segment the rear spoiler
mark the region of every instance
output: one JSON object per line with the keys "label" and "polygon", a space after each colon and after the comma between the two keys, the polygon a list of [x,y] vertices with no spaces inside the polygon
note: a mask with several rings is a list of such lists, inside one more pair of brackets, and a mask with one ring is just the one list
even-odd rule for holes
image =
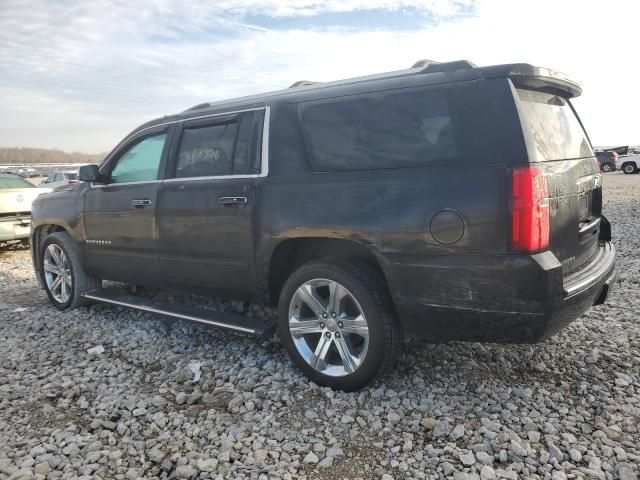
{"label": "rear spoiler", "polygon": [[579,97],[582,93],[582,89],[578,83],[569,79],[562,73],[545,68],[533,66],[529,64],[507,64],[480,68],[485,78],[491,78],[506,77],[511,79],[514,84],[519,87],[524,87],[555,94],[568,98]]}

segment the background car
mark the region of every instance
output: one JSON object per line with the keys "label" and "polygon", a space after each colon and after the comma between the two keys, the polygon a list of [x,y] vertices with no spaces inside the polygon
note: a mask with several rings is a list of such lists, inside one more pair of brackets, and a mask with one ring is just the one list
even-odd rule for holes
{"label": "background car", "polygon": [[78,177],[78,170],[70,170],[68,171],[63,171],[51,173],[40,185],[53,189],[57,188],[61,186],[73,184],[79,182]]}
{"label": "background car", "polygon": [[616,163],[619,156],[615,151],[596,151],[595,154],[600,166],[601,171],[606,172],[611,172],[616,170]]}
{"label": "background car", "polygon": [[621,170],[626,174],[640,173],[640,154],[634,154],[632,155],[627,155],[619,156],[616,160],[616,164],[617,168]]}
{"label": "background car", "polygon": [[37,187],[21,177],[13,175],[0,174],[0,242],[11,240],[15,240],[28,239],[30,232],[30,221],[32,204],[33,200],[41,194],[50,192],[51,188],[43,188]]}

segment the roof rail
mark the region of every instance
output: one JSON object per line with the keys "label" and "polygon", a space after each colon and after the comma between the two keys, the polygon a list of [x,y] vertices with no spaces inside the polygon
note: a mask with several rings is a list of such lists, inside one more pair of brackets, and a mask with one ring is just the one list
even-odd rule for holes
{"label": "roof rail", "polygon": [[300,80],[295,82],[287,88],[294,88],[302,86],[313,85],[321,82],[310,81],[308,80]]}
{"label": "roof rail", "polygon": [[450,72],[457,70],[464,70],[476,68],[476,65],[466,60],[462,60],[447,62],[437,62],[424,59],[426,60],[420,60],[414,64],[412,68],[424,67],[420,73]]}
{"label": "roof rail", "polygon": [[209,102],[205,102],[196,105],[185,110],[185,112],[190,111],[197,110],[209,107],[210,105],[210,103]]}
{"label": "roof rail", "polygon": [[422,59],[417,61],[413,64],[411,68],[426,67],[434,64],[438,64],[439,62],[433,60],[427,59]]}

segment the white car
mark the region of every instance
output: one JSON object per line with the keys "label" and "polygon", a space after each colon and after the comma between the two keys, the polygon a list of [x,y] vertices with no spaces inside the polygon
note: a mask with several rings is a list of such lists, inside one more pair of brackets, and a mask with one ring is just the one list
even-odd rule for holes
{"label": "white car", "polygon": [[629,174],[636,173],[640,172],[640,154],[629,155],[619,156],[616,161],[616,169],[622,170],[625,174]]}
{"label": "white car", "polygon": [[35,186],[23,178],[14,175],[0,174],[0,242],[4,242],[10,240],[17,240],[28,239],[30,234],[30,224],[32,203],[39,194],[51,192],[51,188],[43,188]]}
{"label": "white car", "polygon": [[49,188],[54,189],[63,186],[73,184],[79,182],[78,177],[78,170],[70,170],[68,171],[61,171],[50,174],[47,179],[43,181],[40,185]]}

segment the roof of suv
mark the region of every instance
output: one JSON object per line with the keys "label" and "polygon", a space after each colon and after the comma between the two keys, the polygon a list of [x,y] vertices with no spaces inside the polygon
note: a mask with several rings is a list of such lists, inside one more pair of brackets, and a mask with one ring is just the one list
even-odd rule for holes
{"label": "roof of suv", "polygon": [[516,84],[525,84],[535,88],[543,88],[570,97],[580,96],[581,87],[561,73],[524,63],[518,63],[479,67],[466,60],[439,63],[427,61],[419,61],[411,68],[328,82],[316,82],[300,81],[295,83],[289,88],[271,92],[212,102],[201,103],[182,112],[149,121],[135,129],[132,134],[141,129],[156,125],[210,113],[262,105],[271,100],[285,100],[289,97],[296,100],[304,100],[304,96],[313,94],[321,90],[326,91],[357,84],[378,82],[418,75],[428,75],[434,83],[444,83],[455,81],[509,77]]}

